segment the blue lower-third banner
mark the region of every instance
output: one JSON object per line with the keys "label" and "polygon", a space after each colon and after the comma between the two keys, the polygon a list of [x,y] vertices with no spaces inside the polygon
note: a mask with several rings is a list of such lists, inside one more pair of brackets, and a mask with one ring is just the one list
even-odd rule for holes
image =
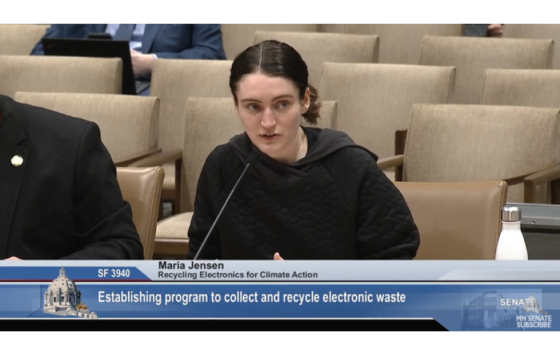
{"label": "blue lower-third banner", "polygon": [[521,331],[560,330],[560,284],[505,284],[407,283],[240,283],[118,283],[75,283],[61,270],[60,275],[48,283],[0,283],[0,318],[79,318],[83,319],[136,318],[267,318],[425,318],[433,319],[450,331],[471,330],[517,330]]}
{"label": "blue lower-third banner", "polygon": [[434,319],[451,331],[560,331],[560,324],[556,323],[560,309],[560,285],[520,285],[398,284],[249,284],[245,283],[219,284],[198,283],[170,284],[147,283],[143,284],[76,284],[69,279],[59,278],[48,284],[0,284],[0,318],[82,318],[86,319],[173,318],[344,318]]}

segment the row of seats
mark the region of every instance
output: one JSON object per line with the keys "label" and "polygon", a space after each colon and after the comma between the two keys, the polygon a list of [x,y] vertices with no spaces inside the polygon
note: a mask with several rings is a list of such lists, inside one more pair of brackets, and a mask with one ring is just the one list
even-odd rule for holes
{"label": "row of seats", "polygon": [[[420,62],[425,65],[398,65],[363,63],[333,63],[328,61],[348,61],[353,53],[353,60],[375,59],[376,47],[379,42],[377,37],[311,33],[273,33],[256,32],[255,42],[272,37],[291,43],[299,50],[307,61],[315,63],[318,68],[322,62],[318,88],[322,98],[337,103],[337,116],[325,113],[320,125],[345,131],[357,142],[365,146],[383,158],[394,154],[394,131],[407,129],[412,103],[479,103],[484,81],[484,68],[514,68],[537,69],[550,67],[553,46],[550,40],[517,40],[453,37],[425,37]],[[0,67],[0,93],[11,95],[16,91],[34,91],[115,93],[120,86],[120,61],[110,59],[3,56],[0,60],[5,64]],[[229,97],[228,77],[231,61],[197,61],[157,60],[153,73],[151,95],[160,99],[160,120],[158,140],[161,149],[181,149],[184,109],[184,99],[190,97]],[[181,212],[172,164],[165,167],[168,174],[164,186],[164,201],[175,200],[175,212]],[[344,48],[343,54],[320,51],[330,42],[333,48]],[[151,146],[144,151],[155,149]],[[319,36],[325,41],[318,41]]]}
{"label": "row of seats", "polygon": [[[348,34],[377,35],[383,39],[379,59],[381,63],[410,64],[416,64],[420,53],[420,41],[424,35],[439,36],[462,36],[464,32],[463,25],[457,24],[222,24],[223,43],[227,58],[231,60],[241,51],[252,44],[252,36],[257,31],[339,33]],[[0,55],[27,55],[39,40],[49,25],[0,25]],[[551,39],[556,42],[560,41],[560,24],[505,24],[503,38]],[[554,68],[560,69],[560,56],[554,62]]]}
{"label": "row of seats", "polygon": [[[452,67],[329,63],[325,63],[320,81],[319,91],[322,98],[337,103],[337,115],[343,119],[337,121],[336,115],[324,113],[321,125],[342,130],[348,133],[359,143],[369,148],[383,158],[394,154],[393,132],[407,128],[411,105],[415,103],[449,103],[458,90],[455,73],[469,71],[464,67],[456,70]],[[177,149],[181,147],[183,123],[180,118],[184,116],[184,100],[188,97],[230,97],[227,81],[231,61],[193,61],[159,60],[154,69],[152,88],[152,96],[160,98],[160,120],[158,140],[162,149]],[[5,77],[0,74],[0,85],[13,86],[9,95],[19,87],[21,91],[100,92],[115,93],[120,85],[119,76],[120,61],[113,59],[25,57],[3,56],[6,65],[0,66],[0,73],[4,73]],[[165,189],[164,200],[174,199],[173,169],[169,166]],[[515,52],[502,50],[504,58]],[[466,40],[492,41],[492,39],[480,39],[460,38]],[[152,139],[151,145],[142,152],[156,148]],[[476,70],[483,73],[484,66],[478,64]],[[541,60],[547,57],[549,52],[544,51]],[[531,52],[531,58],[540,58]],[[84,89],[76,87],[84,83]],[[76,73],[73,78],[69,73]],[[447,40],[451,38],[436,38]],[[34,66],[30,63],[40,63]],[[348,88],[341,91],[341,87]]]}
{"label": "row of seats", "polygon": [[[406,64],[417,64],[421,51],[421,41],[424,36],[462,36],[464,32],[464,26],[459,24],[223,24],[222,28],[224,47],[228,59],[232,59],[241,51],[251,44],[252,34],[256,31],[337,33],[367,35],[376,35],[380,37],[379,63]],[[560,43],[560,24],[505,24],[503,28],[503,38],[493,40],[512,39],[545,39]],[[556,56],[553,63],[553,68],[560,69],[560,56]],[[492,53],[491,49],[486,54]]]}
{"label": "row of seats", "polygon": [[[420,50],[418,44],[423,35],[446,36],[460,36],[464,33],[462,25],[443,25],[439,24],[425,25],[393,25],[381,24],[373,25],[341,24],[337,25],[315,24],[222,24],[222,30],[223,44],[227,59],[233,60],[237,54],[252,44],[252,40],[256,31],[291,32],[356,34],[367,35],[377,35],[384,39],[382,46],[381,60],[385,63],[396,63],[415,64]],[[28,55],[45,32],[49,25],[0,25],[0,41],[3,45],[0,49],[0,55]]]}
{"label": "row of seats", "polygon": [[[423,66],[456,67],[455,91],[449,100],[455,103],[473,104],[480,102],[485,68],[504,69],[552,69],[553,56],[553,42],[549,40],[529,40],[457,37],[437,37],[427,36],[422,39],[422,51],[418,63]],[[62,57],[53,62],[53,57],[1,56],[2,64],[0,94],[12,95],[19,90],[35,86],[38,90],[78,92],[118,92],[120,86],[117,76],[120,66],[110,59],[103,60],[73,57]],[[288,33],[256,32],[255,43],[268,39],[276,39],[290,44],[300,52],[308,64],[310,73],[310,83],[316,86],[320,84],[322,64],[327,62],[336,63],[378,63],[379,37],[375,36],[328,34],[316,33]],[[217,82],[208,85],[220,85],[227,88],[226,77]],[[166,84],[173,86],[174,78],[165,78]],[[65,70],[61,72],[50,66],[64,66]],[[225,61],[229,67],[232,61]]]}
{"label": "row of seats", "polygon": [[[535,40],[431,36],[424,36],[420,43],[421,53],[414,64],[428,66],[452,66],[457,68],[456,90],[451,100],[456,103],[474,104],[480,102],[483,73],[485,68],[508,69],[551,69],[554,57],[553,52],[553,40]],[[341,63],[377,63],[379,59],[379,48],[380,38],[376,35],[359,35],[291,32],[263,32],[257,31],[254,36],[254,44],[266,39],[276,39],[290,44],[300,52],[310,68],[310,84],[318,85],[320,80],[322,64],[326,62]],[[26,86],[28,80],[41,83],[41,72],[48,71],[48,59],[45,59],[45,68],[36,67],[36,72],[28,73],[24,81],[17,69],[25,68],[22,57],[4,57],[5,84],[6,88],[0,88],[0,93],[9,95],[18,90],[10,89],[10,85]],[[74,58],[67,60],[66,66],[68,73],[76,73],[80,68],[89,69],[82,63],[88,59],[78,60]],[[89,77],[93,81],[102,80],[104,76],[114,74],[110,72],[100,74],[98,70],[80,75]],[[49,85],[57,86],[56,81],[61,81],[65,85],[71,85],[73,81],[69,78],[60,77],[50,81]],[[83,92],[92,92],[93,82],[89,88],[82,88]],[[68,88],[67,91],[74,91],[79,88]],[[20,78],[16,82],[11,78]],[[112,88],[103,88],[103,90],[112,90]]]}

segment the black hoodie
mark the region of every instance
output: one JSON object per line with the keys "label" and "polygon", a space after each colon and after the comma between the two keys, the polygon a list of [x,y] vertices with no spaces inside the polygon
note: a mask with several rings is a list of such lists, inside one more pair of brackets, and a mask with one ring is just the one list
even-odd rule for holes
{"label": "black hoodie", "polygon": [[308,140],[308,153],[304,158],[290,165],[284,165],[266,156],[255,147],[246,134],[236,136],[227,144],[218,146],[207,158],[198,183],[193,216],[188,234],[189,238],[188,259],[193,259],[231,190],[248,162],[252,164],[240,182],[198,259],[272,259],[276,251],[285,259],[410,259],[415,256],[419,245],[419,235],[409,210],[400,192],[376,165],[377,156],[356,144],[343,132],[326,129],[303,128]]}

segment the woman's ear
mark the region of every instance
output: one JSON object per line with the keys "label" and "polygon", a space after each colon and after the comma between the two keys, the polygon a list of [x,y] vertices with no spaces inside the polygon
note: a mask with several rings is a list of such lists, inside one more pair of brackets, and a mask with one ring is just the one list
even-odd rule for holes
{"label": "woman's ear", "polygon": [[310,106],[310,90],[311,89],[307,88],[304,94],[304,96],[302,102],[302,110],[301,114],[305,114],[308,110]]}

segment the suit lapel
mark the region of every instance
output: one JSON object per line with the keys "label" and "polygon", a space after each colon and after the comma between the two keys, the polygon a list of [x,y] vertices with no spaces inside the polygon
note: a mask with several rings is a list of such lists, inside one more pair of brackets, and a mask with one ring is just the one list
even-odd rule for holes
{"label": "suit lapel", "polygon": [[12,256],[7,256],[14,211],[16,209],[19,192],[25,169],[27,165],[28,154],[28,150],[18,144],[25,139],[25,135],[12,108],[13,102],[10,103],[5,97],[0,96],[0,186],[0,260]]}
{"label": "suit lapel", "polygon": [[156,36],[156,35],[161,28],[162,24],[146,24],[144,31],[142,43],[142,53],[150,53],[153,42]]}

